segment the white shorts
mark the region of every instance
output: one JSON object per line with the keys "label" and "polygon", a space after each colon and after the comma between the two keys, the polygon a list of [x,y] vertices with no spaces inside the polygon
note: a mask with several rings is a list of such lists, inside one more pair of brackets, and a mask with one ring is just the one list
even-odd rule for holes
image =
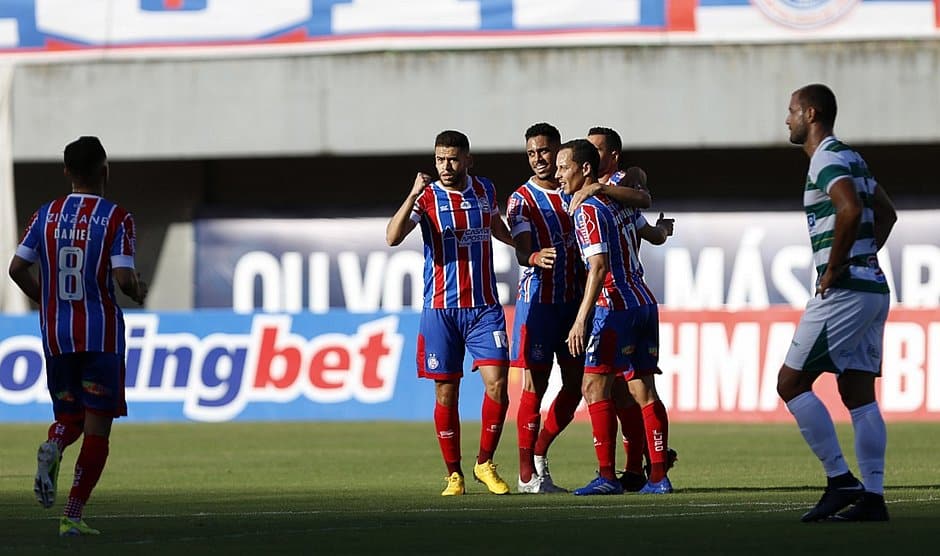
{"label": "white shorts", "polygon": [[889,308],[889,295],[835,288],[828,291],[825,299],[817,296],[810,300],[797,328],[785,359],[785,365],[795,370],[841,372],[848,369],[872,372],[880,376],[884,327]]}

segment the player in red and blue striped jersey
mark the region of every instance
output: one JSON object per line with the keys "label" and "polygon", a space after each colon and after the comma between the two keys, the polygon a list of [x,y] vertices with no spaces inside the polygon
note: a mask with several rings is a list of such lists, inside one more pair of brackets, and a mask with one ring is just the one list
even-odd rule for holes
{"label": "player in red and blue striped jersey", "polygon": [[435,182],[427,174],[419,173],[408,196],[387,225],[387,241],[390,246],[398,245],[420,223],[424,244],[424,307],[420,321],[417,351],[418,376],[435,380],[436,403],[434,417],[437,434],[447,469],[445,496],[465,494],[465,486],[460,461],[460,427],[458,402],[464,355],[467,350],[473,359],[473,370],[478,369],[485,385],[480,446],[473,475],[494,494],[507,494],[510,488],[498,474],[493,461],[508,407],[507,383],[509,358],[504,313],[497,294],[491,241],[494,237],[512,246],[512,238],[499,213],[493,183],[485,178],[468,175],[472,164],[469,141],[462,132],[447,130],[437,135],[435,142],[435,164],[439,179]]}
{"label": "player in red and blue striped jersey", "polygon": [[[637,252],[634,210],[603,194],[599,194],[585,200],[575,211],[574,218],[579,246],[588,270],[585,291],[567,341],[572,354],[586,354],[582,392],[588,405],[599,466],[598,477],[574,493],[578,495],[613,494],[623,492],[623,487],[616,478],[614,468],[615,454],[616,417],[611,392],[615,375],[632,367],[636,369],[655,368],[658,354],[658,325],[655,298],[643,280]],[[600,159],[596,148],[586,140],[575,140],[562,145],[557,158],[557,176],[566,193],[573,194],[585,186],[596,182]]]}
{"label": "player in red and blue striped jersey", "polygon": [[[567,211],[567,197],[561,190],[555,176],[555,159],[561,140],[559,131],[548,123],[538,123],[528,128],[525,133],[527,158],[534,175],[510,196],[507,211],[507,219],[514,238],[517,260],[524,269],[519,282],[511,344],[512,365],[523,369],[523,389],[517,416],[519,467],[518,491],[522,493],[567,492],[554,484],[547,463],[547,451],[551,443],[572,420],[581,398],[580,389],[584,358],[576,358],[569,353],[565,340],[574,319],[583,288],[584,270],[576,244],[573,222]],[[540,406],[548,385],[550,370],[557,355],[563,384],[548,412],[544,428],[540,431]]]}
{"label": "player in red and blue striped jersey", "polygon": [[[629,369],[621,376],[616,377],[612,393],[623,432],[623,443],[626,454],[626,465],[620,480],[625,489],[631,491],[643,491],[649,483],[660,484],[677,457],[675,451],[668,448],[668,414],[655,389],[654,376],[661,372],[657,367],[650,369]],[[640,168],[632,167],[624,171],[619,170],[622,142],[620,136],[615,130],[605,127],[594,127],[589,130],[587,138],[597,149],[600,157],[599,184],[592,184],[581,189],[572,201],[572,206],[578,205],[584,198],[600,192],[619,200],[624,195],[637,189],[646,190],[646,175]],[[638,209],[635,214],[636,245],[638,250],[642,239],[658,246],[673,234],[674,220],[665,218],[662,213],[654,226],[650,224]],[[644,472],[643,463],[644,453],[649,460],[649,473]]]}
{"label": "player in red and blue striped jersey", "polygon": [[[103,198],[109,172],[105,151],[96,137],[82,137],[66,146],[64,155],[66,176],[72,181],[72,193],[41,206],[33,216],[10,264],[9,274],[27,296],[40,305],[40,321],[46,358],[46,369],[55,420],[38,452],[38,468],[34,488],[37,499],[44,507],[51,507],[55,501],[59,464],[63,450],[85,434],[75,469],[75,477],[60,525],[60,535],[98,534],[81,519],[83,509],[102,472],[108,455],[112,419],[126,414],[124,395],[124,316],[116,301],[112,278],[127,295],[142,305],[147,288],[134,271],[135,239],[134,219],[126,210]],[[39,279],[29,270],[36,262],[39,267]]]}

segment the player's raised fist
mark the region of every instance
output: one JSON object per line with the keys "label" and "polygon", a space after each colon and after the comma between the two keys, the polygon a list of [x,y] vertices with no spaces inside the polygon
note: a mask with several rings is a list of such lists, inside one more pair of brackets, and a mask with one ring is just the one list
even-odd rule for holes
{"label": "player's raised fist", "polygon": [[423,189],[433,181],[433,178],[428,174],[422,172],[418,172],[414,182],[413,187],[411,193],[415,195],[420,194]]}

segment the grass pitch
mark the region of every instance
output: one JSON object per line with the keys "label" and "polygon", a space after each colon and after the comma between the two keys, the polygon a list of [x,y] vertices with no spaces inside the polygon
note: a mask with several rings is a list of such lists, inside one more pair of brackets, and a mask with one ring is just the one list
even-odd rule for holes
{"label": "grass pitch", "polygon": [[[466,497],[441,498],[444,471],[431,423],[307,423],[143,425],[119,422],[115,424],[108,466],[84,514],[89,524],[102,530],[102,536],[62,539],[55,535],[78,449],[75,445],[65,452],[56,507],[44,511],[31,494],[36,448],[45,437],[44,425],[0,425],[0,554],[208,554],[591,554],[893,554],[929,552],[937,542],[936,523],[940,522],[940,424],[889,424],[887,492],[891,523],[798,523],[799,515],[817,501],[824,483],[821,469],[793,425],[673,425],[670,440],[681,458],[670,475],[678,492],[669,496],[489,495],[483,486],[470,480]],[[591,480],[595,465],[589,426],[577,422],[559,438],[549,455],[556,483],[573,489]],[[508,424],[496,460],[503,475],[515,490],[517,462],[514,424]],[[469,477],[478,440],[479,424],[463,424],[464,468]],[[846,456],[854,466],[851,426],[838,427]]]}

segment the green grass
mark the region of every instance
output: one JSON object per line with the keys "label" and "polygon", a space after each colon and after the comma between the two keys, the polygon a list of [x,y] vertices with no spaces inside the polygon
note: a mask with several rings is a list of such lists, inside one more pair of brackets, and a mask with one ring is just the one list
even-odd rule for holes
{"label": "green grass", "polygon": [[[940,424],[889,424],[887,495],[892,522],[799,524],[798,516],[818,499],[823,483],[821,469],[793,425],[675,424],[670,441],[679,451],[680,461],[670,475],[678,491],[672,496],[648,497],[633,495],[582,498],[569,495],[495,497],[473,481],[466,497],[440,498],[444,473],[431,423],[324,423],[139,425],[116,423],[108,466],[85,513],[88,523],[104,531],[100,537],[58,539],[56,528],[78,447],[66,450],[56,508],[43,511],[31,494],[36,448],[46,432],[43,425],[0,425],[0,555],[80,553],[141,556],[151,554],[476,554],[746,554],[847,553],[856,554],[917,553],[936,538],[935,527],[940,518]],[[591,478],[595,464],[588,426],[577,423],[558,439],[550,454],[555,482],[568,487],[581,486]],[[517,471],[515,429],[509,424],[496,459],[513,488]],[[469,473],[479,433],[479,424],[467,423],[463,429],[464,465]],[[851,427],[839,427],[845,453],[854,468]]]}

